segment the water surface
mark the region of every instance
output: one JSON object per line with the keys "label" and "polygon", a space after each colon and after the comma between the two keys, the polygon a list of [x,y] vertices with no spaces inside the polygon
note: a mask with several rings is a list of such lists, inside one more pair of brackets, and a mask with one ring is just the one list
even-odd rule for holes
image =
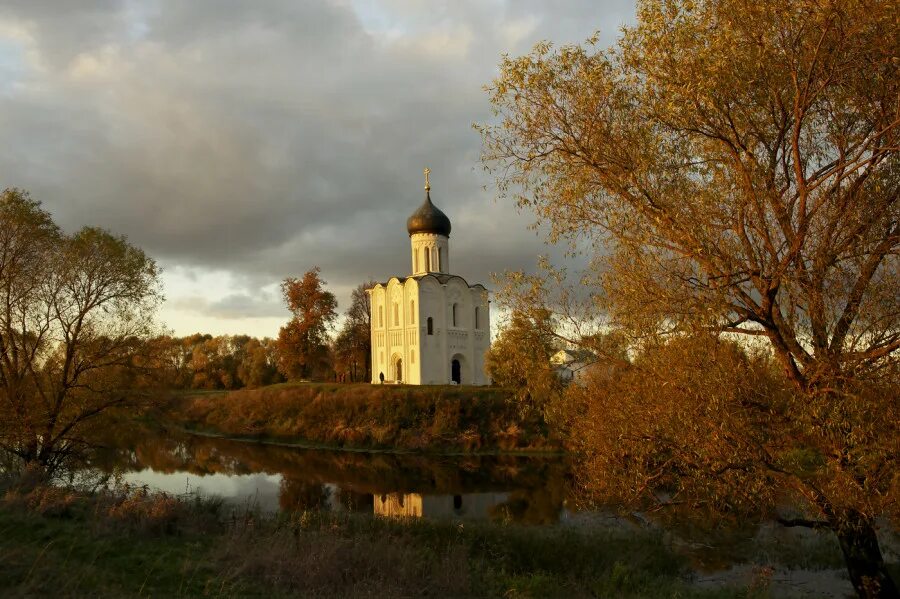
{"label": "water surface", "polygon": [[494,520],[547,525],[565,517],[568,469],[564,459],[557,456],[447,456],[401,453],[372,453],[296,448],[194,435],[172,431],[143,431],[124,434],[97,456],[97,467],[107,472],[118,472],[125,481],[176,494],[189,493],[221,497],[234,506],[255,507],[267,512],[317,509],[346,510],[390,516]]}

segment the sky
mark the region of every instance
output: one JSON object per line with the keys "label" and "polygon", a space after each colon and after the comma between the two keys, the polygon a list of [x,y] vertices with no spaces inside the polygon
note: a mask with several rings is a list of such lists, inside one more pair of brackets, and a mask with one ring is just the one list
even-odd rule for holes
{"label": "sky", "polygon": [[206,333],[275,336],[288,317],[278,283],[318,265],[342,312],[348,306],[350,291],[365,280],[408,275],[411,267],[405,220],[422,203],[423,167],[431,168],[432,201],[451,218],[450,258],[453,274],[490,286],[492,274],[512,269],[533,269],[538,255],[557,253],[529,225],[534,219],[497,195],[480,161],[481,139],[471,124],[491,121],[490,105],[484,88],[497,74],[502,54],[524,55],[540,40],[580,44],[597,30],[611,44],[622,26],[634,21],[634,0],[447,0],[244,0],[84,0],[78,1],[0,0],[0,187],[24,187],[70,232],[86,225],[105,227],[145,250],[162,266],[165,301],[159,317],[174,334]]}

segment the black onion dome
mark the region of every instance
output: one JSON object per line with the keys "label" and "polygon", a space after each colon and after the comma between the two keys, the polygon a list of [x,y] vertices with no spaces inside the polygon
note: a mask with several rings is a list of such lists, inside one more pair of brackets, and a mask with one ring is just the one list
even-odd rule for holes
{"label": "black onion dome", "polygon": [[451,226],[450,219],[430,201],[430,192],[426,191],[426,197],[424,203],[407,219],[407,227],[409,235],[420,233],[434,233],[449,237],[451,230]]}

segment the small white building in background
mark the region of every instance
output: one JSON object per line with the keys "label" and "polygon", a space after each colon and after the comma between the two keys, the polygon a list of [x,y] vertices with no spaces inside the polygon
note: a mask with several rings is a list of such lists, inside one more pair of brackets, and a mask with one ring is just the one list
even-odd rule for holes
{"label": "small white building in background", "polygon": [[574,381],[579,383],[588,372],[588,369],[596,363],[597,359],[595,355],[589,351],[577,349],[563,349],[551,356],[550,362],[562,382],[567,383]]}
{"label": "small white building in background", "polygon": [[485,354],[490,346],[490,305],[486,288],[480,284],[469,285],[462,277],[450,273],[449,239],[451,228],[450,219],[431,202],[430,185],[425,169],[425,202],[406,220],[411,247],[411,276],[394,277],[369,289],[371,312],[372,383],[389,382],[412,384],[446,384],[485,385],[490,383],[484,371]]}

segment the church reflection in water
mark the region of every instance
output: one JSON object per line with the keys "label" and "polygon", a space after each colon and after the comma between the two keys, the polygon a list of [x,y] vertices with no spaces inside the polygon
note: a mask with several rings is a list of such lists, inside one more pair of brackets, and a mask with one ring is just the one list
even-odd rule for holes
{"label": "church reflection in water", "polygon": [[373,496],[373,511],[375,515],[386,517],[422,517],[434,519],[462,518],[479,519],[490,519],[497,515],[497,508],[504,505],[509,497],[509,493],[469,493],[450,495],[424,495],[416,493],[387,493]]}
{"label": "church reflection in water", "polygon": [[558,521],[565,505],[568,488],[568,465],[559,457],[483,456],[447,456],[329,451],[291,448],[190,435],[167,431],[161,433],[145,430],[123,433],[105,443],[108,449],[93,462],[103,471],[123,473],[126,480],[176,494],[188,490],[221,497],[232,504],[252,504],[264,511],[294,512],[308,510],[349,511],[385,517],[405,517],[443,519],[484,519],[545,525]]}

